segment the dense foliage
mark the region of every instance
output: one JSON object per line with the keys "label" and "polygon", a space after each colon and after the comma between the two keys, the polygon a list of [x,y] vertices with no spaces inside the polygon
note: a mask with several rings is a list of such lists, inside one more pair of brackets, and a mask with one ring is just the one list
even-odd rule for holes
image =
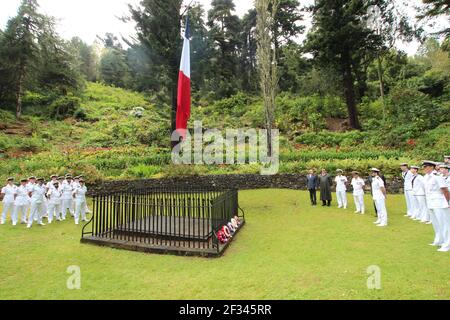
{"label": "dense foliage", "polygon": [[[184,10],[179,0],[144,0],[139,8],[131,8],[130,18],[137,22],[138,36],[133,42],[108,33],[92,46],[77,38],[66,42],[56,34],[52,17],[40,14],[36,0],[24,0],[17,14],[0,34],[0,180],[8,175],[48,174],[83,171],[90,179],[125,178],[193,174],[248,173],[259,172],[258,166],[171,166],[169,151],[175,77],[179,66],[181,20],[168,16],[168,12]],[[314,27],[305,35],[304,9],[297,0],[280,0],[279,11],[275,15],[272,32],[280,80],[273,125],[281,131],[281,172],[305,172],[309,167],[366,171],[371,166],[381,167],[389,174],[395,174],[399,160],[419,162],[423,158],[439,159],[445,153],[449,153],[450,117],[450,60],[446,45],[431,37],[427,38],[416,56],[410,57],[390,44],[392,38],[414,36],[418,31],[394,14],[399,7],[392,1],[317,1],[312,9]],[[191,121],[200,120],[205,128],[264,128],[266,124],[262,99],[258,94],[256,10],[252,9],[241,17],[236,14],[233,0],[214,0],[207,14],[200,4],[193,5],[188,12],[191,20],[193,108]],[[405,31],[400,35],[383,28],[381,33],[368,28],[365,10],[375,2],[384,9],[383,23],[395,23]],[[444,15],[441,2],[435,2],[436,9],[427,15]],[[357,125],[349,120],[353,111],[361,130],[350,130]],[[303,34],[309,40],[299,45],[297,40]],[[348,55],[346,62],[341,59],[344,53]]]}

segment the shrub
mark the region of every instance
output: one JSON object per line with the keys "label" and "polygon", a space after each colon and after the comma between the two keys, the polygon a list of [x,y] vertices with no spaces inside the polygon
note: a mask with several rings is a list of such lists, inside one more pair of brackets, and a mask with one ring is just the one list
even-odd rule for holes
{"label": "shrub", "polygon": [[73,116],[75,112],[79,107],[81,102],[80,98],[72,96],[64,96],[57,99],[51,103],[50,108],[50,113],[53,118],[57,120],[62,120]]}

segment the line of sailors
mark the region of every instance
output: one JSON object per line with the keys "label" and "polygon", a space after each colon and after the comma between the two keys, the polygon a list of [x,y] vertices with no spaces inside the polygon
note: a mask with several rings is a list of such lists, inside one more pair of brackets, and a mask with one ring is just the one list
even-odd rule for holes
{"label": "line of sailors", "polygon": [[79,176],[74,178],[69,174],[64,177],[59,177],[55,175],[51,175],[51,180],[47,183],[41,178],[31,177],[27,179],[22,179],[19,186],[14,185],[14,178],[8,178],[6,186],[1,189],[1,195],[3,198],[3,206],[0,224],[2,225],[6,224],[7,214],[10,213],[12,225],[17,226],[20,217],[21,224],[26,224],[30,229],[35,221],[39,225],[44,226],[43,218],[47,218],[48,224],[52,224],[55,221],[65,221],[68,211],[75,221],[75,224],[79,225],[80,219],[87,222],[86,213],[90,212],[87,206],[86,196],[87,190],[83,177]]}
{"label": "line of sailors", "polygon": [[450,252],[450,156],[445,156],[445,163],[441,163],[430,161],[424,161],[422,166],[425,174],[423,176],[419,174],[420,167],[416,166],[410,166],[406,163],[401,164],[402,174],[404,181],[404,189],[407,211],[405,216],[417,221],[428,224],[432,224],[435,232],[435,238],[431,246],[440,247],[439,252]]}
{"label": "line of sailors", "polygon": [[[387,193],[385,183],[380,174],[380,170],[376,168],[371,168],[371,175],[368,182],[371,184],[372,196],[377,214],[377,221],[373,222],[379,227],[386,227],[388,224],[388,215],[386,205],[386,195]],[[351,185],[353,189],[353,196],[356,209],[355,214],[365,214],[365,206],[364,199],[366,182],[361,176],[359,172],[355,171],[352,174]],[[344,174],[343,170],[337,169],[337,176],[335,177],[338,208],[347,209],[348,205],[347,196],[347,187],[348,179]]]}
{"label": "line of sailors", "polygon": [[[404,186],[407,209],[406,216],[414,220],[427,224],[432,224],[435,231],[435,238],[431,246],[440,247],[439,252],[450,252],[450,156],[445,156],[445,163],[440,163],[426,160],[421,164],[425,175],[419,175],[420,166],[410,166],[405,163],[401,164],[402,176],[404,180]],[[371,185],[373,199],[378,219],[374,223],[379,227],[386,227],[388,224],[388,214],[386,206],[386,186],[380,170],[372,167],[369,182]],[[356,210],[355,213],[365,214],[364,195],[365,181],[361,177],[359,172],[352,172],[353,177],[351,182]],[[337,199],[339,208],[347,209],[348,205],[347,198],[347,188],[348,180],[343,171],[339,169],[335,178]],[[307,187],[315,193],[315,183],[313,182],[311,187]],[[312,205],[316,204],[314,195],[311,196]],[[325,177],[329,176],[324,169],[321,176]],[[308,177],[308,181],[312,181],[313,172]],[[329,191],[329,196],[328,200],[331,200],[331,192]],[[331,180],[329,184],[331,188]],[[321,194],[323,191],[321,186]]]}

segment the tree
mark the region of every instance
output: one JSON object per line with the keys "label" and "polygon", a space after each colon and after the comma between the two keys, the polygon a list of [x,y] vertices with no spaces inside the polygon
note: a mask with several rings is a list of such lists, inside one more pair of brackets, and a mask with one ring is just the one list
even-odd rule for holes
{"label": "tree", "polygon": [[367,9],[367,16],[363,18],[366,22],[368,27],[374,31],[381,39],[380,46],[377,50],[376,55],[377,67],[380,89],[380,94],[383,104],[383,122],[386,116],[385,85],[383,74],[383,65],[382,61],[384,56],[388,54],[395,45],[398,40],[402,40],[406,42],[412,41],[414,37],[419,38],[422,31],[419,27],[416,31],[409,22],[409,18],[403,11],[403,6],[394,0],[375,0]]}
{"label": "tree", "polygon": [[[305,47],[306,51],[314,54],[314,62],[320,67],[327,67],[331,66],[341,74],[342,78],[342,85],[348,111],[349,123],[352,128],[357,129],[361,129],[358,117],[357,102],[357,94],[355,90],[355,80],[361,75],[365,73],[360,70],[363,67],[367,68],[368,63],[372,60],[377,48],[380,46],[381,38],[371,30],[361,20],[367,13],[368,2],[361,0],[317,0],[314,5],[310,8],[313,13],[313,25],[312,30],[308,35]],[[364,77],[360,80],[364,81]]]}
{"label": "tree", "polygon": [[242,90],[253,93],[257,91],[258,87],[258,82],[253,80],[257,77],[257,61],[256,57],[257,53],[257,41],[256,30],[257,14],[256,9],[250,9],[244,16],[241,21],[242,29],[240,36],[241,49],[240,50],[240,66],[242,81]]}
{"label": "tree", "polygon": [[26,90],[34,89],[48,95],[57,94],[65,95],[70,91],[75,91],[81,87],[81,78],[76,69],[76,62],[68,44],[59,37],[55,31],[55,23],[53,18],[38,13],[38,4],[36,0],[22,0],[17,15],[9,20],[1,38],[0,48],[0,78],[5,79],[10,83],[6,86],[1,85],[3,91],[6,87],[8,91],[13,92],[16,112],[16,116],[20,118],[22,114],[23,97]]}
{"label": "tree", "polygon": [[77,56],[80,71],[84,76],[86,80],[94,82],[98,80],[98,70],[99,58],[93,46],[90,46],[83,41],[79,37],[75,37],[71,39],[71,45]]}
{"label": "tree", "polygon": [[[258,66],[260,77],[260,82],[264,104],[266,127],[268,134],[268,152],[271,157],[273,153],[272,142],[272,129],[274,125],[275,107],[276,107],[275,103],[278,87],[278,74],[277,67],[276,50],[272,47],[274,34],[273,33],[273,25],[278,8],[279,3],[278,0],[256,0],[257,20],[257,25],[258,47],[257,53],[258,59]],[[270,5],[271,11],[268,10]]]}
{"label": "tree", "polygon": [[181,16],[182,0],[143,0],[138,8],[130,6],[131,18],[136,22],[137,37],[140,43],[145,46],[149,61],[158,67],[154,69],[161,82],[165,84],[167,90],[170,94],[172,101],[171,119],[172,125],[172,131],[176,131],[177,94],[177,90],[179,67],[179,62],[181,54]]}
{"label": "tree", "polygon": [[45,18],[37,12],[38,4],[36,0],[22,0],[17,16],[9,20],[3,34],[2,53],[2,76],[11,81],[11,86],[15,96],[16,114],[17,118],[20,118],[22,114],[22,100],[27,82],[30,80],[30,75],[36,70],[32,70],[38,65],[39,53],[39,47],[37,41],[41,36],[41,32],[44,28]]}
{"label": "tree", "polygon": [[126,60],[125,52],[112,48],[106,48],[104,53],[101,58],[100,65],[100,74],[101,78],[106,84],[124,88],[126,87],[128,82],[127,79],[129,75],[129,69]]}
{"label": "tree", "polygon": [[[448,18],[450,10],[450,2],[447,0],[422,0],[423,4],[425,4],[425,7],[422,13],[418,15],[419,20],[420,19],[433,18],[441,16],[445,16]],[[450,36],[450,28],[448,27],[435,33],[439,35],[444,35],[448,43]]]}
{"label": "tree", "polygon": [[237,88],[241,87],[241,82],[238,73],[239,60],[238,56],[241,45],[239,36],[241,31],[241,22],[238,16],[233,13],[235,6],[233,0],[213,0],[211,3],[211,8],[208,13],[208,20],[207,24],[210,29],[209,36],[214,46],[213,58],[211,67],[213,71],[213,75],[212,84],[214,84],[213,91],[220,97],[227,97],[235,93]]}

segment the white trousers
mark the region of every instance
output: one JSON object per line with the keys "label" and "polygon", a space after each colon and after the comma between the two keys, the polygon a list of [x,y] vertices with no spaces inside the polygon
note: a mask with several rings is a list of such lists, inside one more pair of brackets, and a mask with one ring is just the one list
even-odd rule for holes
{"label": "white trousers", "polygon": [[14,209],[14,202],[7,202],[2,204],[3,206],[1,218],[1,222],[3,223],[6,222],[7,214],[9,212],[12,219],[13,221]]}
{"label": "white trousers", "polygon": [[415,196],[415,199],[417,204],[417,208],[416,215],[417,219],[419,219],[423,222],[429,222],[430,220],[429,211],[427,207],[426,201],[426,197],[424,196]]}
{"label": "white trousers", "polygon": [[356,208],[356,211],[364,214],[365,212],[364,195],[354,195],[354,200]]}
{"label": "white trousers", "polygon": [[54,203],[50,202],[48,205],[48,220],[50,224],[52,222],[54,218],[59,219],[60,219],[61,213],[61,204],[59,203]]}
{"label": "white trousers", "polygon": [[66,217],[67,211],[68,209],[72,216],[74,214],[73,207],[73,199],[62,199],[61,208],[62,218],[65,219]]}
{"label": "white trousers", "polygon": [[417,197],[413,195],[414,196],[410,197],[411,213],[412,213],[411,217],[415,219],[416,219],[419,217],[420,211],[420,206],[419,201]]}
{"label": "white trousers", "polygon": [[434,244],[437,245],[442,245],[445,241],[443,230],[440,218],[441,216],[438,211],[437,209],[431,209],[429,210],[430,214],[430,219],[432,223],[435,233]]}
{"label": "white trousers", "polygon": [[385,199],[376,199],[378,200],[374,200],[377,210],[378,217],[378,221],[383,225],[387,225],[388,223],[388,216],[387,212]]}
{"label": "white trousers", "polygon": [[29,207],[29,205],[16,205],[15,208],[14,218],[16,222],[20,215],[21,217],[21,222],[27,223],[27,214]]}
{"label": "white trousers", "polygon": [[38,203],[32,202],[29,216],[28,221],[28,226],[32,226],[33,222],[36,221],[40,224],[42,224],[42,218],[44,211],[44,204],[42,203]]}
{"label": "white trousers", "polygon": [[412,191],[406,191],[405,189],[405,196],[407,208],[407,215],[411,217],[414,215],[413,208],[413,203],[414,199],[413,198],[414,196]]}
{"label": "white trousers", "polygon": [[450,208],[446,208],[444,209],[433,209],[434,212],[437,218],[439,224],[440,238],[442,240],[441,244],[445,247],[450,247]]}
{"label": "white trousers", "polygon": [[80,216],[81,214],[81,219],[84,220],[86,219],[86,201],[75,201],[75,223],[78,224],[79,222]]}
{"label": "white trousers", "polygon": [[345,191],[337,191],[337,197],[338,205],[341,209],[342,207],[347,208],[348,205],[347,200],[347,192]]}

